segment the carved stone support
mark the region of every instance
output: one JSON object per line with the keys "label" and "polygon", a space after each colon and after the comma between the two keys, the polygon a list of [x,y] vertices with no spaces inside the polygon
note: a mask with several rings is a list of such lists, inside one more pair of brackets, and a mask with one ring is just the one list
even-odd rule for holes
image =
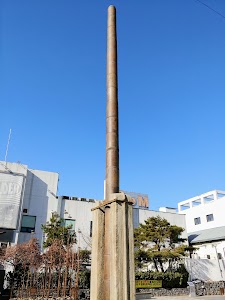
{"label": "carved stone support", "polygon": [[[91,300],[135,300],[135,289],[134,266],[134,252],[133,229],[133,211],[131,198],[124,195],[124,193],[111,194],[111,199],[106,203],[103,202],[93,209],[94,216],[92,240],[93,238],[92,261],[91,296]],[[103,272],[106,262],[108,266],[107,270],[109,270],[108,277],[110,278],[107,288],[103,282],[105,282],[105,272]],[[105,231],[105,227],[106,223],[110,224],[109,229],[111,230]],[[108,249],[110,249],[110,256],[108,253]]]}

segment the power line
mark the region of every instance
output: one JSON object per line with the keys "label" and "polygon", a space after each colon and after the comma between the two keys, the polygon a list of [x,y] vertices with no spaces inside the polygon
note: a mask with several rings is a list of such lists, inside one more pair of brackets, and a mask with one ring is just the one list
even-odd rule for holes
{"label": "power line", "polygon": [[212,11],[220,16],[225,19],[225,16],[211,7],[205,3],[200,0],[194,0],[205,6]]}

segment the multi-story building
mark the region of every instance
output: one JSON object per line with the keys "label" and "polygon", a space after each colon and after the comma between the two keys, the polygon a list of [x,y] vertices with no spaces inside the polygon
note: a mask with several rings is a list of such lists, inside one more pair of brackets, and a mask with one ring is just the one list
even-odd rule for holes
{"label": "multi-story building", "polygon": [[8,243],[13,244],[21,243],[30,239],[31,235],[34,234],[39,240],[41,245],[43,238],[43,234],[41,229],[41,225],[46,223],[46,220],[50,219],[52,207],[56,206],[58,201],[56,196],[58,183],[58,174],[54,172],[49,172],[30,169],[25,165],[17,163],[10,163],[0,162],[0,240],[1,246],[6,246]]}
{"label": "multi-story building", "polygon": [[[54,211],[64,219],[66,224],[71,225],[76,232],[78,239],[78,243],[81,248],[85,248],[89,249],[91,247],[92,225],[92,214],[91,209],[97,205],[97,200],[92,199],[72,197],[66,196],[58,197],[58,206]],[[149,210],[147,196],[139,193],[128,193],[137,201],[133,208],[133,223],[135,228],[139,226],[140,223],[144,223],[145,220],[151,217],[159,216],[168,220],[171,225],[176,225],[184,228],[184,232],[182,234],[182,238],[187,239],[187,234],[185,220],[185,215],[180,214],[176,213],[176,209],[163,207],[157,211]]]}
{"label": "multi-story building", "polygon": [[[57,196],[58,182],[58,173],[31,169],[27,166],[19,163],[10,163],[0,162],[0,246],[7,246],[7,244],[15,244],[24,242],[28,240],[33,236],[37,238],[42,246],[44,238],[41,225],[49,221],[53,213],[57,213],[63,219],[66,226],[71,225],[72,229],[76,231],[78,246],[84,249],[91,249],[92,221],[92,214],[91,209],[97,204],[97,200],[91,199],[66,196]],[[154,216],[159,216],[168,220],[170,224],[179,226],[185,229],[181,238],[188,238],[190,244],[196,247],[192,260],[188,261],[190,273],[192,273],[194,278],[199,278],[205,280],[219,280],[225,278],[225,220],[224,216],[225,206],[225,191],[212,191],[201,195],[178,203],[178,214],[174,208],[161,207],[158,211],[150,210],[148,196],[142,194],[125,192],[134,199],[136,204],[133,207],[133,221],[134,227],[138,227],[140,223],[144,223],[147,218]]]}
{"label": "multi-story building", "polygon": [[224,213],[225,209],[225,192],[223,191],[214,190],[192,198],[178,203],[178,212],[184,214],[185,213],[188,238],[190,244],[196,247],[196,249],[193,255],[192,260],[188,262],[193,276],[199,279],[208,280],[224,280],[225,276],[225,217]]}
{"label": "multi-story building", "polygon": [[[66,196],[56,196],[58,184],[58,174],[54,172],[49,172],[31,169],[24,165],[17,163],[10,163],[0,162],[0,234],[0,241],[1,245],[21,243],[28,240],[33,236],[37,238],[42,246],[44,237],[41,225],[49,221],[53,213],[56,213],[65,220],[65,225],[71,225],[76,232],[79,247],[90,249],[91,245],[92,225],[92,214],[91,210],[96,204],[98,200]],[[138,193],[128,193],[135,201],[133,212],[134,227],[138,227],[140,223],[144,223],[144,220],[152,216],[160,216],[167,219],[172,224],[185,228],[182,237],[187,238],[185,222],[185,216],[181,214],[176,214],[176,209],[162,208],[158,211],[153,211],[149,210],[149,205],[148,196]]]}

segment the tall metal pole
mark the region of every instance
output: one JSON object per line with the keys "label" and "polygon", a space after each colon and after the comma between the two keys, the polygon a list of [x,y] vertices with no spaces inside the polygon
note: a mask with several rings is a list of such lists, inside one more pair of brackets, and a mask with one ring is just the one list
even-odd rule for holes
{"label": "tall metal pole", "polygon": [[108,11],[107,43],[107,102],[106,125],[106,190],[105,194],[106,200],[108,199],[110,194],[119,192],[119,143],[118,120],[118,94],[117,71],[117,45],[116,22],[116,10],[114,6],[109,6]]}

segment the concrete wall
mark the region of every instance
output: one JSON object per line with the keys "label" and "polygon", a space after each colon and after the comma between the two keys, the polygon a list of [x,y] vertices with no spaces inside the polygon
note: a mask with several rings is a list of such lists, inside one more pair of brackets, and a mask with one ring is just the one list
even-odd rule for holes
{"label": "concrete wall", "polygon": [[4,161],[0,161],[0,171],[4,171],[4,172],[8,171],[12,171],[13,173],[17,173],[21,174],[26,175],[27,171],[27,165],[15,163],[7,162],[6,164]]}
{"label": "concrete wall", "polygon": [[186,258],[185,261],[185,265],[190,275],[192,280],[199,279],[197,280],[208,281],[217,281],[224,280],[225,276],[225,260],[221,259],[222,260],[212,259],[194,259]]}
{"label": "concrete wall", "polygon": [[151,217],[155,217],[160,216],[161,218],[165,218],[171,225],[176,225],[181,227],[185,229],[181,237],[187,239],[186,223],[185,219],[185,215],[180,214],[176,213],[165,212],[159,211],[147,210],[143,209],[139,209],[138,212],[134,212],[134,225],[137,225],[134,227],[137,227],[140,223],[144,224],[144,222],[147,218]]}
{"label": "concrete wall", "polygon": [[[24,242],[30,239],[32,235],[38,239],[42,245],[43,235],[41,228],[41,225],[46,223],[50,219],[51,211],[57,210],[58,203],[58,199],[56,198],[58,182],[58,174],[53,172],[49,172],[37,170],[28,169],[27,165],[23,165],[16,163],[7,163],[7,168],[4,162],[0,162],[0,171],[5,172],[11,174],[23,174],[24,178],[23,185],[23,189],[21,195],[19,212],[18,213],[18,220],[16,229],[14,230],[14,234],[13,238],[11,242],[16,244]],[[23,215],[32,216],[36,217],[35,231],[32,233],[21,232],[21,221]],[[22,211],[26,208],[27,212]]]}
{"label": "concrete wall", "polygon": [[[83,249],[91,249],[91,244],[90,228],[93,218],[93,214],[91,209],[97,205],[98,201],[90,202],[86,199],[88,201],[75,200],[71,200],[63,199],[63,197],[59,197],[58,202],[56,207],[55,201],[49,205],[49,212],[57,212],[62,218],[67,219],[75,220],[75,229],[79,245]],[[150,217],[159,215],[160,217],[165,218],[173,225],[179,226],[185,229],[182,235],[182,238],[187,238],[186,228],[185,221],[185,215],[174,213],[164,212],[150,211],[146,209],[133,208],[133,223],[135,228],[139,226],[140,223],[144,223],[144,219],[145,220]]]}
{"label": "concrete wall", "polygon": [[221,254],[222,258],[225,259],[225,241],[216,241],[218,242],[204,243],[194,245],[198,249],[194,252],[193,257],[194,258],[207,259],[209,256],[210,258],[208,259],[216,259],[218,258],[218,254]]}
{"label": "concrete wall", "polygon": [[[215,195],[220,194],[216,191],[212,191],[211,194],[215,197],[210,201],[206,201],[206,195],[210,194],[209,192],[201,195],[178,203],[178,207],[179,213],[185,214],[186,216],[187,232],[189,233],[202,230],[223,226],[225,226],[225,220],[224,216],[225,208],[225,196],[221,197],[215,196]],[[206,215],[210,215],[208,214],[213,214],[214,220],[210,222],[207,222]],[[202,223],[195,226],[194,219],[200,217]],[[189,208],[182,210],[182,206],[184,207],[186,204]]]}
{"label": "concrete wall", "polygon": [[[27,213],[21,213],[24,215],[36,216],[36,221],[34,237],[38,238],[41,245],[43,241],[43,233],[41,229],[41,225],[46,223],[46,221],[49,221],[53,211],[57,210],[58,203],[58,199],[56,198],[58,182],[58,174],[56,173],[37,170],[32,170],[30,168],[27,172],[27,176],[23,204],[23,209],[27,209]],[[18,242],[21,243],[26,241],[30,239],[31,235],[32,234],[28,233],[20,232],[20,226],[17,233],[18,235]]]}
{"label": "concrete wall", "polygon": [[61,201],[60,216],[65,219],[68,219],[75,220],[75,229],[77,236],[77,240],[78,244],[77,245],[83,249],[90,249],[91,247],[91,223],[93,219],[93,214],[91,210],[93,207],[97,205],[97,203],[87,201],[75,200],[65,200],[60,197],[59,196],[59,201]]}
{"label": "concrete wall", "polygon": [[[53,212],[57,212],[62,218],[66,219],[75,220],[75,230],[77,234],[77,239],[80,247],[90,249],[91,245],[90,229],[93,216],[91,210],[97,203],[97,201],[91,203],[88,198],[87,201],[65,199],[62,197],[57,198],[58,174],[53,172],[49,172],[38,170],[29,169],[26,165],[22,165],[17,163],[8,163],[7,168],[14,172],[24,174],[25,179],[23,195],[21,199],[21,204],[18,225],[14,233],[14,243],[21,243],[30,239],[33,234],[29,233],[21,232],[21,223],[22,215],[36,216],[35,233],[34,231],[33,236],[39,239],[41,245],[43,242],[43,233],[41,229],[41,225],[49,221]],[[158,215],[168,220],[171,224],[180,226],[185,228],[185,220],[183,215],[175,213],[168,212],[168,208],[163,212],[150,211],[147,209],[137,208],[133,208],[133,221],[134,227],[138,227],[140,223],[143,223],[147,218]],[[0,162],[0,171],[7,171],[4,166],[4,162]],[[182,237],[186,238],[186,230]],[[26,209],[27,213],[22,211]]]}
{"label": "concrete wall", "polygon": [[[59,197],[57,209],[53,204],[50,208],[51,211],[56,211],[62,218],[67,219],[75,220],[75,229],[80,247],[83,249],[91,249],[91,244],[90,228],[93,218],[93,214],[91,209],[97,205],[98,201],[94,202],[85,201],[77,200],[67,200],[62,198],[64,197]],[[145,220],[150,217],[159,215],[160,217],[165,218],[173,225],[179,226],[185,229],[181,237],[187,239],[186,227],[185,222],[185,215],[174,213],[164,212],[150,211],[146,209],[133,208],[133,223],[135,228],[139,226],[140,223],[144,223],[144,219]]]}
{"label": "concrete wall", "polygon": [[20,212],[21,214],[21,209],[26,178],[27,170],[26,166],[13,163],[0,162],[0,228],[6,228],[10,230],[14,230],[18,227]]}
{"label": "concrete wall", "polygon": [[[187,233],[193,233],[209,229],[225,226],[225,220],[224,216],[225,206],[225,196],[223,191],[214,190],[178,203],[178,209],[179,213],[186,214]],[[194,252],[191,259],[187,259],[186,262],[187,267],[193,279],[206,280],[224,280],[225,276],[225,240],[217,241],[212,241],[209,236],[207,242],[204,242],[193,245],[197,248]],[[213,220],[208,222],[206,216],[212,214],[213,214]],[[200,224],[195,224],[195,219],[200,217]]]}

